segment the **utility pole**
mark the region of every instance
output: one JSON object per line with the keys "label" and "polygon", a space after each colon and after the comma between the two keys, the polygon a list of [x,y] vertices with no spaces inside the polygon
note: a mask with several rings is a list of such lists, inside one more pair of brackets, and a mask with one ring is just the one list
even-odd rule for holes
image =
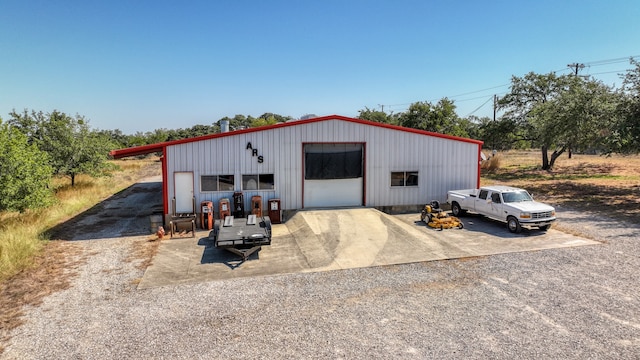
{"label": "utility pole", "polygon": [[384,105],[382,104],[378,104],[381,108],[381,112],[385,113],[384,112]]}
{"label": "utility pole", "polygon": [[585,66],[584,64],[580,63],[572,63],[567,65],[569,68],[574,69],[575,76],[578,76],[578,73],[579,69],[583,69]]}
{"label": "utility pole", "polygon": [[493,112],[493,120],[495,123],[496,119],[497,103],[497,96],[498,95],[494,94]]}
{"label": "utility pole", "polygon": [[[583,69],[585,66],[584,64],[580,63],[574,63],[566,65],[570,68],[575,68],[575,75],[577,78],[579,69]],[[572,150],[571,146],[569,146],[568,153],[568,158],[571,159],[572,157]]]}

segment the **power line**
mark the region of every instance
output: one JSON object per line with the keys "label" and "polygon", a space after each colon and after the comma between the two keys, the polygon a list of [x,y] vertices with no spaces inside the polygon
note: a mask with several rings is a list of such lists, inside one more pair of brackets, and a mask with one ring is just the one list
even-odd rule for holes
{"label": "power line", "polygon": [[495,99],[495,95],[493,95],[488,99],[481,105],[467,115],[466,117],[468,117],[480,109],[484,106],[490,101]]}
{"label": "power line", "polygon": [[585,63],[585,65],[590,66],[598,66],[612,64],[616,63],[625,62],[631,59],[638,57],[640,57],[640,55],[633,55],[635,56],[630,56],[626,57],[611,59],[595,61]]}
{"label": "power line", "polygon": [[511,83],[506,83],[508,84],[505,84],[488,88],[480,90],[474,91],[448,97],[448,98],[452,98],[462,96],[468,95],[485,91],[503,87],[505,86],[509,86],[510,84]]}
{"label": "power line", "polygon": [[[586,67],[610,65],[627,61],[639,57],[640,55],[632,55],[634,56],[629,56],[617,58],[580,63],[575,63],[569,64],[564,68],[552,71],[554,73],[562,71],[570,71],[576,75],[577,75],[578,71]],[[440,99],[444,98],[453,99],[462,96],[469,95],[499,88],[511,85],[511,83],[495,86],[483,89],[450,96],[441,97]],[[381,107],[384,113],[384,107],[390,108],[411,105],[417,101],[412,102],[395,104],[378,104],[378,107]],[[462,102],[480,99],[484,99],[485,96],[457,100],[454,102]],[[615,73],[628,70],[626,68],[625,70],[602,72],[590,74],[593,75]],[[484,106],[490,100],[488,100],[470,114],[472,114]],[[429,102],[440,100],[438,99],[429,100]],[[500,94],[506,94],[505,92]]]}
{"label": "power line", "polygon": [[589,74],[590,75],[595,75],[606,74],[615,73],[619,73],[629,70],[627,69],[621,69],[623,70],[619,70],[611,71],[601,72]]}

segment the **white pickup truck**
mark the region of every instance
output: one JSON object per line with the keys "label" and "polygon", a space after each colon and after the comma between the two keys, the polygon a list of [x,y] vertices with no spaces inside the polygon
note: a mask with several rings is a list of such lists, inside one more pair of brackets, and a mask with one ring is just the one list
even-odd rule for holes
{"label": "white pickup truck", "polygon": [[516,233],[521,231],[522,226],[537,227],[541,230],[546,231],[556,219],[554,207],[533,200],[532,196],[524,189],[505,186],[486,186],[479,189],[457,190],[447,191],[447,201],[451,206],[452,214],[458,217],[468,210],[499,221],[506,222],[510,231]]}

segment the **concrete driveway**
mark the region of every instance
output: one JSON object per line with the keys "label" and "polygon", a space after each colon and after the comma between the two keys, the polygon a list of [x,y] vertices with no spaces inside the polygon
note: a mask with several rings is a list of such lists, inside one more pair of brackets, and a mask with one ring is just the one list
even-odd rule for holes
{"label": "concrete driveway", "polygon": [[178,284],[237,278],[304,272],[314,272],[483,256],[505,253],[532,251],[600,244],[599,242],[579,237],[552,229],[546,232],[525,229],[521,234],[510,234],[505,225],[473,215],[462,218],[465,228],[440,231],[426,227],[417,213],[411,214],[390,215],[370,208],[341,209],[300,211],[284,224],[273,224],[272,245],[263,247],[261,251],[251,256],[248,261],[242,262],[238,256],[224,250],[215,248],[208,231],[198,231],[195,238],[176,238],[163,240],[151,266],[147,268],[138,288],[148,288]]}

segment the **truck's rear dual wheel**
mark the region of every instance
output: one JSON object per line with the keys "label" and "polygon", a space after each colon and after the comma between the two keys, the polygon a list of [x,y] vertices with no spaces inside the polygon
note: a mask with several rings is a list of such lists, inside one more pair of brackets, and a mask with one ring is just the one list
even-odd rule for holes
{"label": "truck's rear dual wheel", "polygon": [[507,224],[510,232],[515,233],[520,233],[522,229],[520,224],[518,220],[515,217],[511,216],[507,218]]}

